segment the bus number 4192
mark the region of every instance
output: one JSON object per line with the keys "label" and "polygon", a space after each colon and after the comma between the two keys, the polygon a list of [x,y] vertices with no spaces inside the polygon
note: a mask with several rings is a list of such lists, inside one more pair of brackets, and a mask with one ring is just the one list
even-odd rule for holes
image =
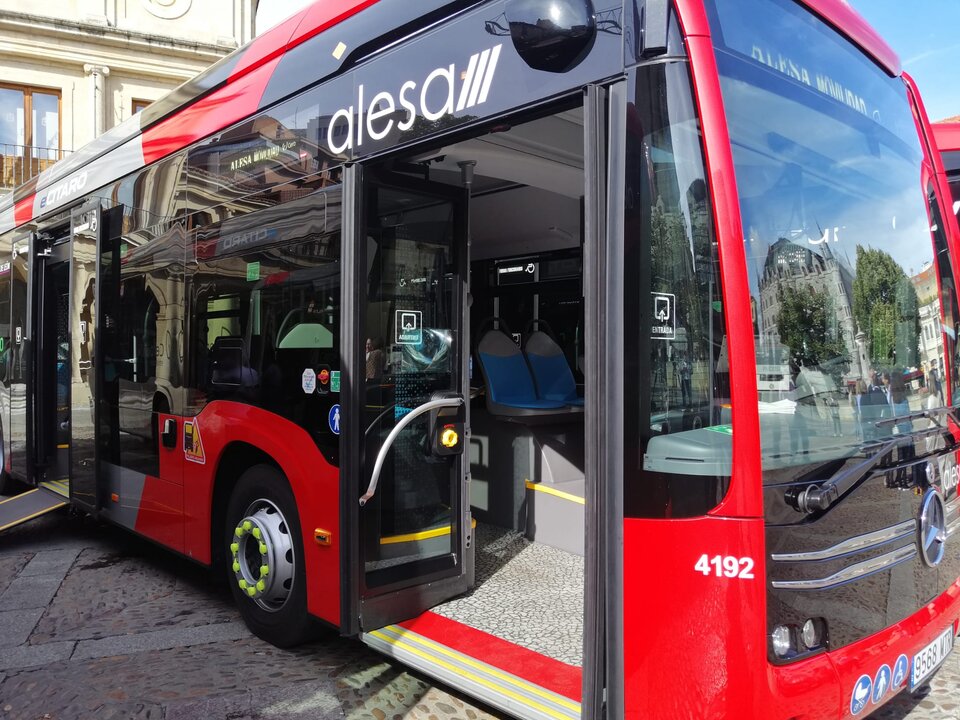
{"label": "bus number 4192", "polygon": [[754,565],[754,560],[750,558],[738,558],[731,556],[724,556],[716,555],[712,557],[702,554],[693,568],[705,576],[711,576],[744,579],[754,579],[753,569]]}

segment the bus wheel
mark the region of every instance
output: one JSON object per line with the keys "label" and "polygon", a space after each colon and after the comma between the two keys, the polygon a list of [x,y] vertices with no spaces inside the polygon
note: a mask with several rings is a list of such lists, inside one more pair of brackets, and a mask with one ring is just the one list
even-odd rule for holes
{"label": "bus wheel", "polygon": [[289,647],[308,640],[313,623],[307,613],[303,546],[295,500],[284,476],[274,466],[258,465],[246,470],[236,483],[227,508],[224,537],[227,548],[227,567],[228,581],[243,618],[252,632],[262,639],[279,647]]}

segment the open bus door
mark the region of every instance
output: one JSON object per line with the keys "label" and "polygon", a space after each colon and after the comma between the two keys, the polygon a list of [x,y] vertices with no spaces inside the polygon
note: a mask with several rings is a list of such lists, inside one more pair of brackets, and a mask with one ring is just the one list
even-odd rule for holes
{"label": "open bus door", "polygon": [[71,501],[95,510],[95,463],[93,384],[93,331],[95,308],[97,231],[100,223],[99,204],[89,203],[70,212],[69,222],[40,230],[14,245],[13,268],[15,276],[12,290],[14,331],[11,370],[12,403],[11,408],[12,452],[11,471],[37,488],[0,502],[0,530],[10,528],[58,508]]}
{"label": "open bus door", "polygon": [[368,632],[408,618],[467,590],[472,580],[469,507],[466,497],[467,378],[468,334],[466,325],[467,195],[463,189],[372,168],[354,168],[347,174],[353,177],[353,233],[347,221],[346,261],[345,296],[353,300],[345,338],[347,374],[343,410],[335,406],[329,419],[334,432],[344,427],[347,488],[345,510],[354,558],[345,562],[353,576],[344,599],[346,633]]}

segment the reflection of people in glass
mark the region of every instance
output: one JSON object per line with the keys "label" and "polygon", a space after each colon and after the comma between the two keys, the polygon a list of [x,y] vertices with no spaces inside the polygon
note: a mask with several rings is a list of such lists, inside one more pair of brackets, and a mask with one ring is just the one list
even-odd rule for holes
{"label": "reflection of people in glass", "polygon": [[686,353],[682,353],[677,368],[677,373],[681,390],[682,400],[683,407],[689,407],[692,403],[691,381],[692,373],[692,367]]}
{"label": "reflection of people in glass", "polygon": [[876,427],[876,422],[881,419],[885,410],[888,406],[885,390],[881,386],[881,380],[878,373],[873,372],[860,401],[863,438],[868,441],[876,439],[880,434],[880,429]]}
{"label": "reflection of people in glass", "polygon": [[800,452],[809,453],[809,434],[806,421],[806,410],[799,396],[798,387],[796,380],[799,380],[799,372],[794,372],[789,387],[788,398],[794,401],[794,412],[790,424],[790,437],[791,453],[795,455]]}
{"label": "reflection of people in glass", "polygon": [[383,374],[385,365],[384,358],[384,354],[381,348],[381,344],[378,338],[368,338],[366,341],[366,356],[365,375],[367,380],[379,380]]}
{"label": "reflection of people in glass", "polygon": [[[910,410],[907,398],[906,388],[902,372],[898,371],[894,371],[890,377],[890,395],[893,413],[893,417],[901,418],[909,414]],[[897,423],[896,427],[901,434],[910,432],[912,428],[912,422],[908,420]]]}

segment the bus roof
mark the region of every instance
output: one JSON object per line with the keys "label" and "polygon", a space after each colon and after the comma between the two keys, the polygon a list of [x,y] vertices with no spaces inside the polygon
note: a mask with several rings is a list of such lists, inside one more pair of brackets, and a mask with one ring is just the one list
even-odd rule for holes
{"label": "bus roof", "polygon": [[[145,108],[22,185],[0,201],[0,233],[22,225],[58,207],[64,207],[77,198],[186,147],[253,114],[281,96],[290,84],[281,78],[274,83],[281,89],[267,88],[285,54],[376,4],[380,0],[317,0],[313,4],[278,24]],[[381,36],[399,37],[398,31],[419,19],[477,4],[477,0],[420,0],[416,3],[397,5],[383,3],[383,17],[365,24],[343,40],[354,41],[341,47],[324,49],[337,59],[321,70],[305,85],[339,73],[356,59],[350,54]],[[887,44],[845,0],[801,0],[807,7],[853,41],[891,75],[901,74],[899,58]]]}

